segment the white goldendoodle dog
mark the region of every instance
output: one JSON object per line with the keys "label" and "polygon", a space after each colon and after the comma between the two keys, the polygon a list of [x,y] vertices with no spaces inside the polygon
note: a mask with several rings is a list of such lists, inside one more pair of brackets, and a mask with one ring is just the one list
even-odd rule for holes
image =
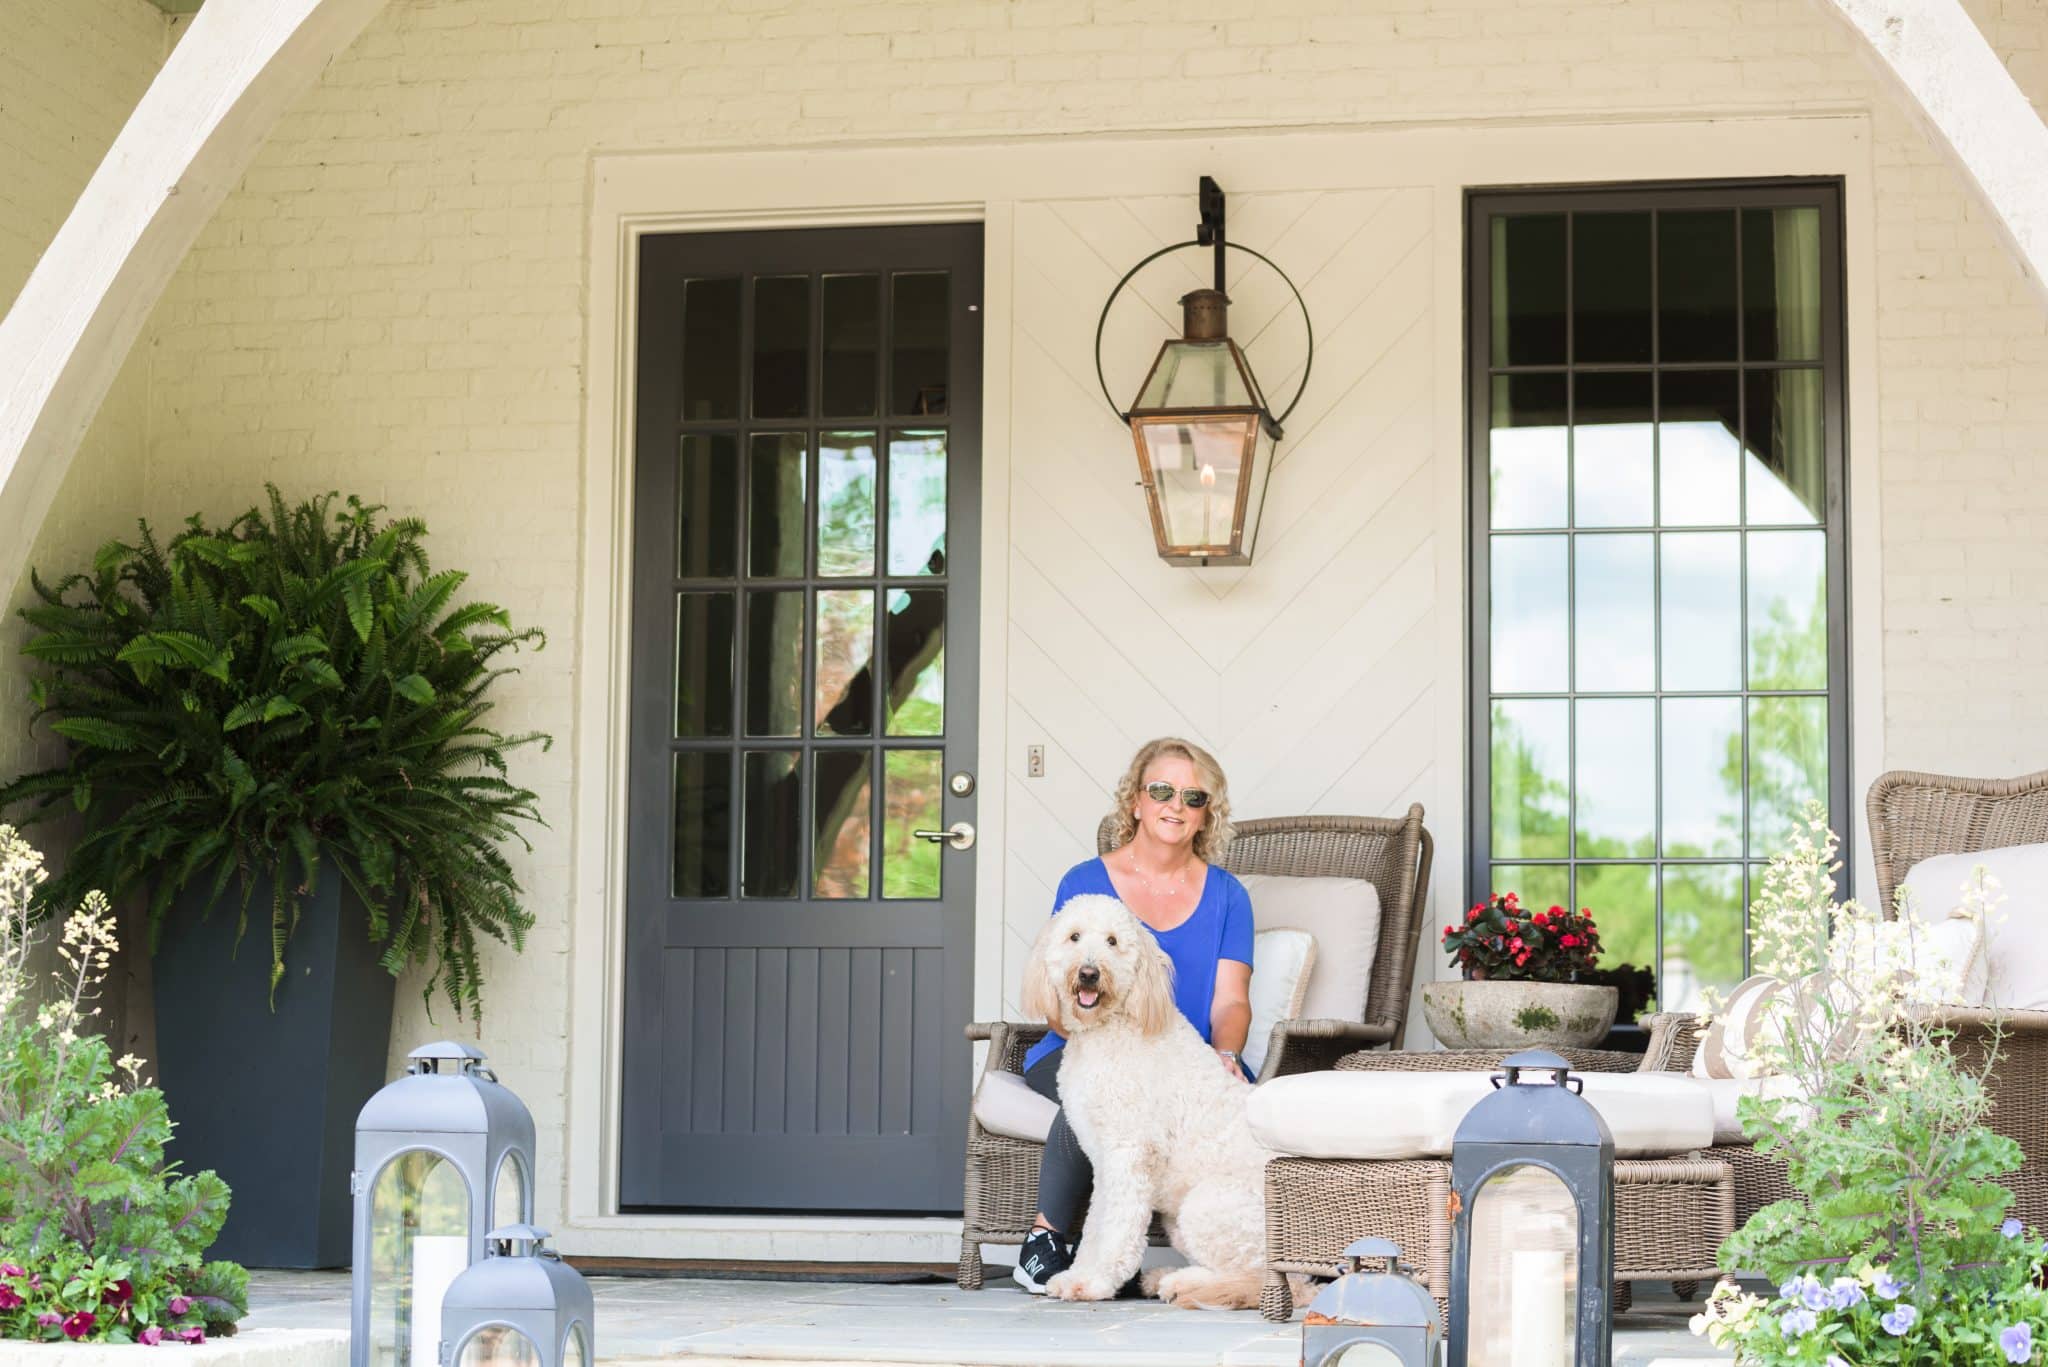
{"label": "white goldendoodle dog", "polygon": [[1190,1264],[1168,1272],[1149,1290],[1183,1308],[1248,1308],[1257,1304],[1264,1266],[1263,1166],[1271,1154],[1254,1140],[1245,1113],[1250,1084],[1230,1075],[1175,1006],[1171,961],[1141,922],[1115,897],[1084,894],[1069,900],[1043,928],[1024,972],[1023,1008],[1053,1024],[1067,1039],[1059,1076],[1060,1101],[1076,1137],[1094,1167],[1094,1191],[1074,1265],[1048,1282],[1048,1295],[1069,1300],[1110,1299],[1141,1265],[1151,1214],[1161,1214],[1172,1245]]}

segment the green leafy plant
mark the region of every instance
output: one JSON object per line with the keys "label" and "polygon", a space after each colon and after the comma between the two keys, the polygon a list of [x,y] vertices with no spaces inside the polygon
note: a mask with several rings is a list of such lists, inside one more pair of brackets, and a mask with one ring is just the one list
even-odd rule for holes
{"label": "green leafy plant", "polygon": [[[1744,1130],[1760,1150],[1779,1155],[1802,1198],[1766,1205],[1722,1246],[1720,1263],[1763,1273],[1780,1286],[1775,1299],[1744,1294],[1730,1282],[1719,1287],[1694,1327],[1754,1363],[1862,1364],[2033,1361],[2035,1331],[2048,1325],[2048,1293],[2040,1289],[2041,1237],[2007,1215],[2014,1198],[1996,1179],[2021,1167],[2021,1147],[1984,1125],[1991,1101],[1984,1082],[1998,1057],[1995,1037],[1979,1067],[1961,1062],[1932,1004],[1956,998],[1961,972],[1926,945],[1907,906],[1889,923],[1854,902],[1834,902],[1837,840],[1814,803],[1785,851],[1773,860],[1750,918],[1757,967],[1794,986],[1752,1031],[1752,1053],[1779,1085],[1737,1102]],[[1983,922],[1997,905],[1996,884],[1979,873],[1963,894],[1962,910]]]}
{"label": "green leafy plant", "polygon": [[460,1015],[480,1009],[479,934],[521,945],[532,920],[500,842],[523,838],[518,823],[539,820],[536,794],[509,781],[506,752],[548,737],[503,734],[485,725],[499,653],[541,641],[537,630],[514,631],[504,610],[488,603],[455,604],[463,573],[430,570],[418,519],[377,520],[382,508],[331,494],[288,507],[272,486],[268,506],[211,529],[196,516],[165,547],[143,523],[138,543],[103,546],[90,573],[33,585],[41,602],[23,611],[35,630],[24,651],[48,670],[33,684],[36,713],[70,744],[67,763],[0,786],[0,814],[24,803],[38,816],[73,808],[83,815],[84,836],[38,905],[72,905],[91,887],[115,897],[148,887],[152,949],[179,894],[195,888],[211,906],[239,879],[244,928],[256,876],[269,877],[272,986],[279,980],[299,905],[324,865],[335,867],[361,897],[388,970],[431,960],[425,996],[441,989]]}
{"label": "green leafy plant", "polygon": [[31,964],[39,940],[30,909],[45,879],[41,858],[12,827],[0,825],[0,1337],[130,1342],[199,1341],[207,1331],[229,1330],[246,1312],[246,1275],[238,1265],[202,1258],[226,1219],[230,1193],[216,1173],[180,1174],[164,1157],[173,1127],[161,1091],[142,1083],[138,1059],[114,1059],[103,1036],[90,1030],[97,994],[117,947],[108,901],[94,891],[67,917],[57,951],[63,966],[54,976],[56,991],[39,997]]}

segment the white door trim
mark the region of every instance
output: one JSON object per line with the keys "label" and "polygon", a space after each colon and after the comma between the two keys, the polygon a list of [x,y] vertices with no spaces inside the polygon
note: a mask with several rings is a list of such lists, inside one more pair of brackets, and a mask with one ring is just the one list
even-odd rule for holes
{"label": "white door trim", "polygon": [[[789,1260],[950,1261],[957,1250],[958,1221],[915,1219],[852,1222],[836,1216],[625,1215],[618,1212],[616,1171],[620,1053],[628,524],[631,467],[633,244],[645,232],[979,220],[985,224],[983,533],[979,860],[974,978],[977,1017],[1002,1013],[1003,980],[1009,487],[1018,425],[1029,413],[1010,391],[1014,206],[1023,201],[1187,193],[1205,172],[1234,192],[1423,187],[1434,193],[1436,246],[1431,265],[1437,386],[1433,432],[1440,583],[1464,601],[1462,229],[1466,187],[1828,175],[1845,179],[1852,579],[1875,601],[1879,576],[1873,145],[1867,114],[1852,109],[1799,116],[1336,130],[1307,130],[595,156],[589,183],[589,311],[583,543],[572,832],[574,901],[561,1246],[575,1254]],[[1464,713],[1462,695],[1439,706],[1431,826],[1439,843],[1437,896],[1462,896]],[[1883,700],[1881,624],[1874,610],[1852,614],[1854,790],[1881,769]],[[1463,622],[1447,612],[1436,643],[1439,679],[1464,679]]]}

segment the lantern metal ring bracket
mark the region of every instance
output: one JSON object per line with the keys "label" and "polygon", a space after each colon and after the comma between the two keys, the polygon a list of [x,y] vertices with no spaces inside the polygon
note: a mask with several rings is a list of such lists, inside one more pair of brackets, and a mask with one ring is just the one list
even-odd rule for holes
{"label": "lantern metal ring bracket", "polygon": [[1094,349],[1098,383],[1106,402],[1122,424],[1130,422],[1130,413],[1118,406],[1108,390],[1102,362],[1101,344],[1109,312],[1116,299],[1138,273],[1153,262],[1173,252],[1192,247],[1212,247],[1217,254],[1217,289],[1222,287],[1222,255],[1226,248],[1244,252],[1272,269],[1288,287],[1303,318],[1307,342],[1307,352],[1297,393],[1278,417],[1263,415],[1263,422],[1268,434],[1276,441],[1282,436],[1282,424],[1299,404],[1312,369],[1314,346],[1312,321],[1298,287],[1279,266],[1263,253],[1222,237],[1220,204],[1216,206],[1216,220],[1212,225],[1206,202],[1201,237],[1163,247],[1146,256],[1123,275],[1106,300],[1098,320]]}

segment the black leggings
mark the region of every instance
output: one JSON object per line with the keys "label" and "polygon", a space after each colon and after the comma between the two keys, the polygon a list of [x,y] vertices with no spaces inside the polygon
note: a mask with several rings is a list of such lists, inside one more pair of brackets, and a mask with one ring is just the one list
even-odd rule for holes
{"label": "black leggings", "polygon": [[[1092,1191],[1092,1166],[1061,1110],[1057,1113],[1047,1137],[1041,1166],[1037,1208],[1054,1230],[1065,1234],[1077,1226],[1086,1210]],[[1023,1074],[1028,1087],[1049,1099],[1058,1100],[1058,1076],[1065,1049],[1058,1049],[1043,1058]]]}

